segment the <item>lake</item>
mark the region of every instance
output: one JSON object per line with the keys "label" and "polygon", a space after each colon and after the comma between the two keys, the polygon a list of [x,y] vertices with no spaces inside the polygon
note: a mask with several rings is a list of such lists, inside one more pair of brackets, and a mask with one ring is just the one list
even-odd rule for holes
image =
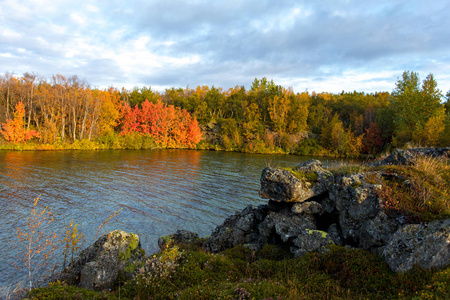
{"label": "lake", "polygon": [[[86,236],[85,247],[94,242],[94,236],[99,226],[114,212],[122,208],[119,214],[102,229],[102,233],[115,229],[136,233],[140,236],[143,247],[149,255],[158,250],[157,241],[160,236],[172,233],[181,228],[196,232],[201,236],[207,235],[229,215],[241,210],[250,204],[257,205],[267,202],[258,196],[260,173],[265,166],[284,167],[293,167],[311,157],[280,155],[264,155],[224,152],[185,150],[116,150],[112,151],[0,151],[0,287],[16,283],[24,278],[26,269],[16,269],[12,263],[18,263],[17,228],[25,225],[36,197],[40,196],[38,208],[51,207],[56,218],[50,225],[59,234],[73,220]],[[341,164],[342,160],[321,159],[324,165]],[[59,253],[52,262],[62,264],[62,258]]]}

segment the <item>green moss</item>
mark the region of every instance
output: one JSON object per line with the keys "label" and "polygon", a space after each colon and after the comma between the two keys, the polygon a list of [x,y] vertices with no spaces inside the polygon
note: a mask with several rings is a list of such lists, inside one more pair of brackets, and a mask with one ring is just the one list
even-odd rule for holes
{"label": "green moss", "polygon": [[[132,233],[130,233],[130,239],[129,244],[126,250],[119,253],[119,261],[126,260],[130,259],[132,256],[134,250],[138,247],[139,243],[139,237],[136,235]],[[124,239],[122,238],[124,237],[120,236],[121,239]]]}
{"label": "green moss", "polygon": [[314,172],[313,171],[309,172],[304,172],[300,170],[295,170],[292,168],[287,167],[285,168],[280,168],[287,171],[288,171],[293,174],[296,178],[301,180],[302,181],[311,182],[309,183],[314,183],[318,181],[318,175]]}
{"label": "green moss", "polygon": [[327,232],[318,230],[313,230],[307,229],[305,230],[309,233],[307,234],[313,235],[311,234],[317,233],[323,238],[327,238],[328,234]]}

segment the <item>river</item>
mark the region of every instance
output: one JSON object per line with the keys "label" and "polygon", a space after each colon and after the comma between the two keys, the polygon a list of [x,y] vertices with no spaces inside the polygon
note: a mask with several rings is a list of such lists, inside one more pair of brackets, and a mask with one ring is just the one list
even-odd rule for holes
{"label": "river", "polygon": [[[241,210],[250,204],[257,205],[267,202],[258,196],[260,173],[265,166],[284,167],[293,167],[310,157],[282,155],[264,155],[207,151],[183,150],[168,150],[116,151],[0,151],[0,287],[16,283],[25,278],[25,268],[15,268],[13,263],[20,264],[19,255],[21,249],[17,243],[17,227],[24,228],[33,206],[34,199],[40,195],[38,210],[48,206],[56,217],[50,228],[61,235],[63,228],[73,220],[86,236],[86,246],[92,243],[98,227],[112,214],[121,208],[120,213],[101,229],[102,233],[115,229],[136,233],[140,236],[142,245],[148,254],[157,251],[157,237],[172,233],[179,229],[185,229],[196,232],[201,236],[207,235],[229,215]],[[62,263],[61,254],[56,254],[52,263]],[[334,160],[321,159],[325,165],[340,163]]]}

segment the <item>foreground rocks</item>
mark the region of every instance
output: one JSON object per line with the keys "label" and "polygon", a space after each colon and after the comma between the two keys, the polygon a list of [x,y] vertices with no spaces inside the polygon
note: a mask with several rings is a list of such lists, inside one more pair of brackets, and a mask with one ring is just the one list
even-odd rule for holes
{"label": "foreground rocks", "polygon": [[[298,257],[312,251],[327,252],[327,245],[334,244],[361,248],[383,256],[393,271],[407,271],[417,264],[424,268],[440,267],[450,264],[450,220],[433,222],[429,224],[409,224],[407,217],[398,213],[394,215],[387,212],[380,194],[382,187],[380,183],[383,176],[393,176],[379,171],[335,176],[323,168],[320,162],[311,159],[292,170],[265,168],[261,176],[261,197],[270,199],[268,203],[257,207],[248,206],[241,212],[227,218],[224,223],[216,228],[206,243],[206,249],[214,253],[242,244],[253,250],[259,250],[266,244],[273,244],[289,248]],[[431,151],[417,150],[414,155],[406,150],[397,150],[390,156],[375,166],[396,164],[405,165],[414,163],[415,155],[439,155],[447,153],[445,149]]]}
{"label": "foreground rocks", "polygon": [[59,280],[64,281],[68,284],[90,289],[97,290],[111,289],[117,278],[120,274],[130,277],[145,258],[145,253],[141,246],[139,236],[132,233],[128,233],[119,230],[115,230],[100,237],[95,243],[84,250],[69,266],[60,276]]}
{"label": "foreground rocks", "polygon": [[450,264],[450,219],[442,221],[435,221],[428,224],[413,224],[405,226],[396,232],[389,241],[384,249],[382,255],[391,268],[397,272],[407,271],[415,265],[425,268],[443,267]]}

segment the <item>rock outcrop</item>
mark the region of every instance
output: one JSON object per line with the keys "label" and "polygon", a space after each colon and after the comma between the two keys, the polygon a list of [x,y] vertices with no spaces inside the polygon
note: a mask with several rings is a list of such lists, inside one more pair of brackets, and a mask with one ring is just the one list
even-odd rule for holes
{"label": "rock outcrop", "polygon": [[394,165],[413,165],[414,163],[414,156],[410,151],[401,149],[395,149],[394,152],[382,160],[371,163],[370,166],[375,166]]}
{"label": "rock outcrop", "polygon": [[128,233],[119,230],[115,230],[108,233],[99,238],[95,243],[84,250],[81,253],[60,276],[59,280],[67,283],[73,285],[94,290],[111,289],[117,278],[121,273],[128,277],[130,277],[145,258],[145,253],[141,246],[139,236],[132,233]]}
{"label": "rock outcrop", "polygon": [[393,271],[400,272],[409,270],[415,265],[425,268],[443,267],[450,264],[450,219],[431,222],[427,224],[412,224],[405,226],[393,234],[383,251],[382,255]]}
{"label": "rock outcrop", "polygon": [[[335,176],[323,168],[320,162],[313,160],[306,162],[291,170],[287,169],[266,168],[262,171],[260,196],[270,200],[267,204],[256,207],[249,206],[241,212],[227,218],[224,223],[216,228],[206,243],[207,251],[218,252],[240,244],[257,251],[267,244],[274,244],[289,248],[298,257],[312,251],[327,252],[327,246],[331,243],[364,249],[383,256],[393,271],[406,271],[416,264],[426,268],[438,267],[450,264],[450,220],[433,222],[428,224],[409,224],[410,220],[400,213],[393,214],[388,212],[384,206],[385,202],[380,195],[382,178],[392,178],[395,174],[376,171],[346,175]],[[373,165],[414,165],[415,155],[430,155],[446,153],[444,148],[441,152],[420,150],[412,153],[406,150],[396,150],[391,156]]]}
{"label": "rock outcrop", "polygon": [[321,195],[327,191],[329,187],[333,182],[333,177],[332,173],[324,169],[321,162],[316,160],[311,160],[301,164],[291,171],[283,169],[267,167],[263,171],[260,179],[261,183],[260,196],[273,201],[284,202],[302,202],[313,197]]}

